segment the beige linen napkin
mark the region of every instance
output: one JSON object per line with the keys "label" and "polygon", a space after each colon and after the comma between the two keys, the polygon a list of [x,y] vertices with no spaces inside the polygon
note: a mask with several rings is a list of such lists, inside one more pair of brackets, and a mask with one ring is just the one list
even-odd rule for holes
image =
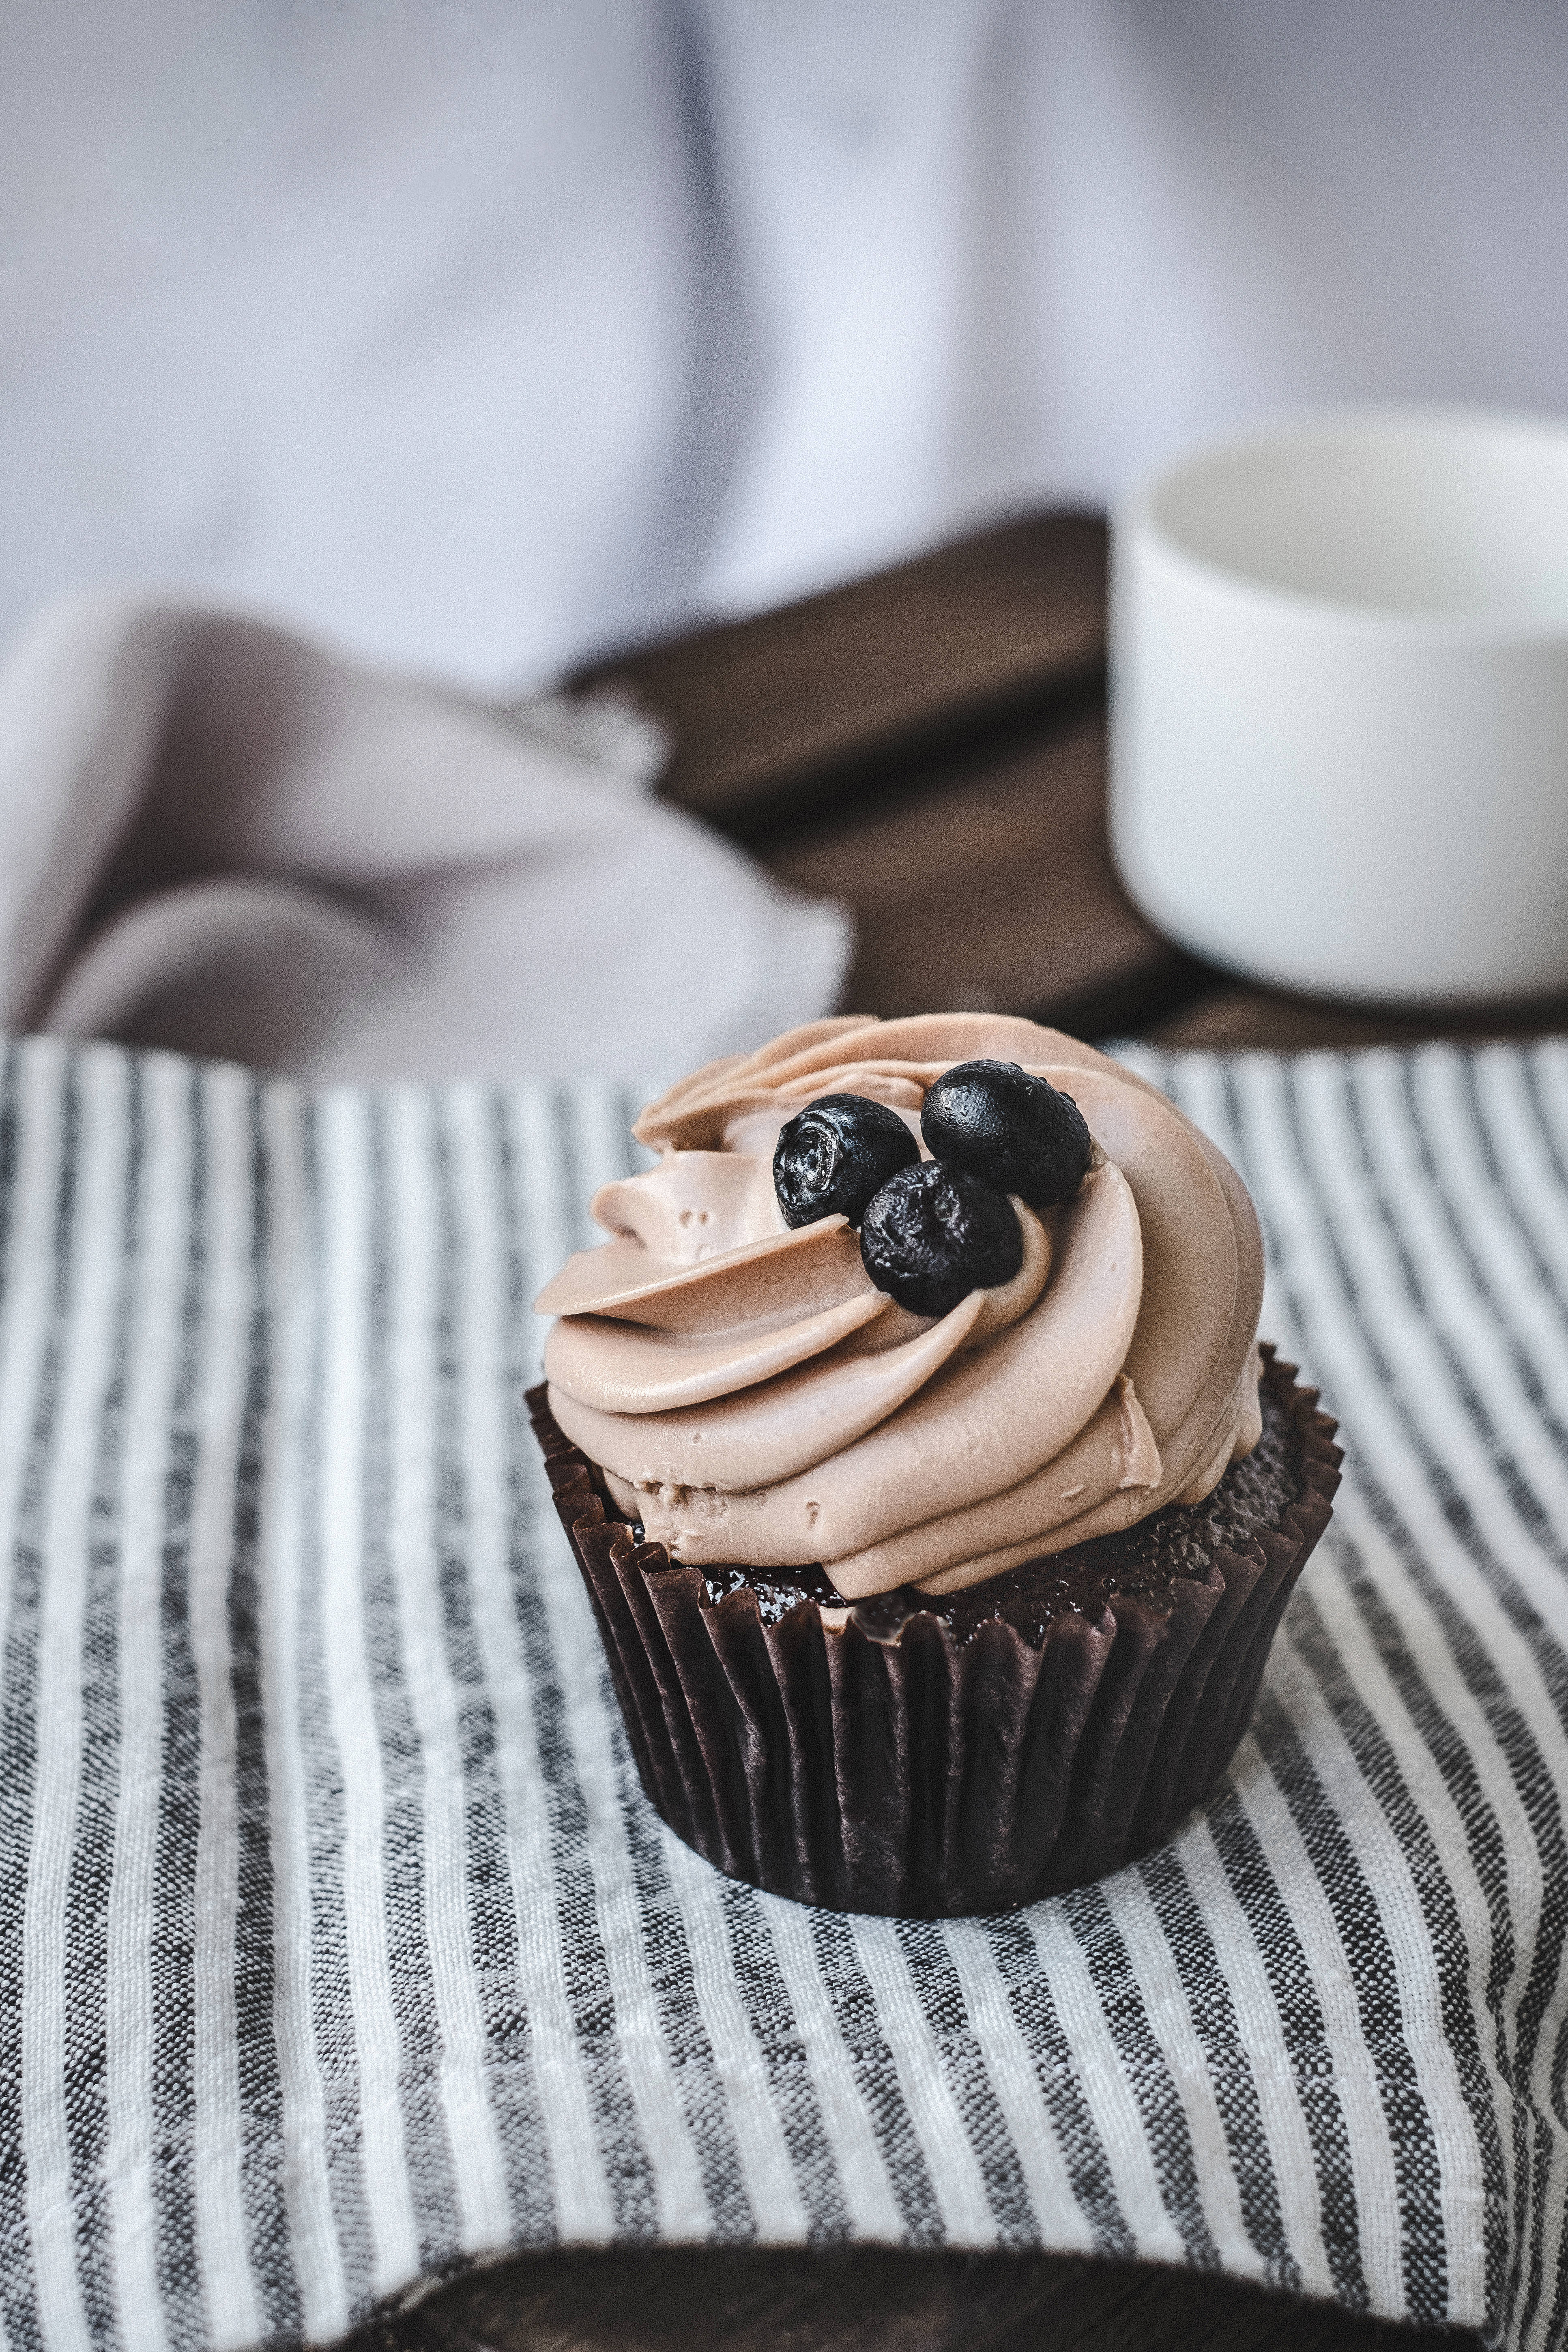
{"label": "beige linen napkin", "polygon": [[672,1073],[832,1009],[847,960],[851,929],[842,908],[784,892],[732,846],[647,793],[667,750],[658,727],[622,704],[547,698],[506,711],[420,683],[361,670],[282,631],[232,614],[122,597],[73,601],[47,610],[12,647],[0,677],[0,1024],[223,1057],[316,1078]]}

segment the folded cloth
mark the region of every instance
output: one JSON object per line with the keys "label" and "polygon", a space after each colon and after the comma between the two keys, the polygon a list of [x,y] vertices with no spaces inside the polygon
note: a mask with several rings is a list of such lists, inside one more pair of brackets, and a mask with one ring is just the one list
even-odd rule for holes
{"label": "folded cloth", "polygon": [[1564,1925],[1568,1917],[1568,1045],[1304,1058],[1139,1057],[1240,1163],[1264,1221],[1273,1272],[1265,1328],[1321,1381],[1348,1450],[1334,1519],[1291,1602],[1253,1726],[1221,1790],[1168,1846],[1108,1881],[998,1918],[912,1923],[809,1911],[722,1879],[664,1831],[637,1785],[582,1585],[560,1535],[522,1402],[540,1354],[530,1300],[584,1230],[589,1189],[626,1166],[627,1095],[604,1084],[331,1090],[47,1038],[11,1050],[0,1072],[0,1895],[12,1959],[0,1982],[0,2315],[10,2346],[241,2347],[331,2338],[382,2303],[503,2248],[637,2241],[1060,2248],[1216,2268],[1360,2311],[1467,2324],[1517,2347],[1561,2344],[1568,2308]]}
{"label": "folded cloth", "polygon": [[832,1009],[848,957],[849,924],[842,909],[784,891],[731,845],[643,791],[665,757],[659,730],[617,704],[548,698],[505,711],[353,667],[284,633],[227,614],[100,598],[52,607],[16,645],[0,674],[0,1026],[116,1038],[321,1077],[678,1072]]}

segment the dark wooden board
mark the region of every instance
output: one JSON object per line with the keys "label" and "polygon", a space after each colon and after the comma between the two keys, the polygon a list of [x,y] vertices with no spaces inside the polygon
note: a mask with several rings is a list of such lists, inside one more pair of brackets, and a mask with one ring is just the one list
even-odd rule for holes
{"label": "dark wooden board", "polygon": [[1152,930],[1126,898],[1111,866],[1104,823],[1105,732],[1102,715],[1074,709],[1057,730],[1040,724],[1021,737],[989,741],[982,758],[905,772],[901,793],[880,795],[761,846],[758,854],[776,875],[805,891],[845,899],[854,912],[859,946],[845,992],[849,1007],[889,1016],[942,1009],[1025,1011],[1077,1034],[1102,1034],[1142,1017],[1151,1004],[1172,1005],[1211,976]]}
{"label": "dark wooden board", "polygon": [[1542,1035],[1568,1031],[1568,997],[1540,998],[1481,1006],[1451,1005],[1439,1008],[1408,1008],[1310,998],[1251,987],[1211,983],[1199,1000],[1144,1022],[1142,1032],[1164,1045],[1220,1050],[1257,1048],[1287,1052],[1384,1045],[1408,1045],[1442,1039],[1469,1042]]}
{"label": "dark wooden board", "polygon": [[597,664],[583,679],[628,690],[668,725],[677,749],[660,791],[746,845],[783,880],[849,905],[860,943],[844,1003],[879,1014],[953,1008],[1025,1011],[1084,1034],[1101,1034],[1184,1005],[1215,976],[1155,933],[1127,899],[1111,866],[1105,832],[1104,677],[1108,537],[1103,518],[1070,511],[1026,517],[820,597]]}
{"label": "dark wooden board", "polygon": [[676,752],[661,788],[668,797],[740,836],[833,803],[864,781],[1054,704],[1064,695],[1096,689],[1104,673],[1107,530],[1100,515],[1058,512],[1017,519],[897,567],[773,612],[604,660],[582,673],[579,684],[612,680],[630,689],[670,724]]}
{"label": "dark wooden board", "polygon": [[837,2250],[622,2250],[522,2256],[438,2292],[402,2320],[363,2332],[363,2352],[1475,2352],[1479,2339],[1461,2331],[1419,2331],[1348,2315],[1330,2305],[1289,2299],[1212,2274],[1064,2257],[943,2254],[871,2247]]}
{"label": "dark wooden board", "polygon": [[626,688],[669,724],[677,749],[662,791],[752,849],[784,880],[843,899],[855,914],[861,945],[846,991],[845,1007],[885,1014],[938,1008],[1023,1012],[1092,1038],[1137,1032],[1173,1045],[1311,1046],[1452,1035],[1517,1034],[1568,1026],[1568,1002],[1420,1012],[1309,1000],[1247,986],[1164,941],[1131,905],[1114,873],[1106,836],[1103,705],[1108,536],[1102,518],[1069,510],[1024,517],[884,572],[782,609],[601,661],[583,679]]}

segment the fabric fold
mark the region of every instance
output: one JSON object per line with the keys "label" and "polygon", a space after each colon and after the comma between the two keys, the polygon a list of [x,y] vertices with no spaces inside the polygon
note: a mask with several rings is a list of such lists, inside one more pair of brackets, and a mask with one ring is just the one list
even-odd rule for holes
{"label": "fabric fold", "polygon": [[[849,957],[850,926],[842,908],[784,890],[735,847],[649,793],[668,748],[654,721],[614,698],[543,698],[508,709],[467,698],[437,684],[378,675],[255,618],[142,598],[103,597],[66,602],[41,614],[0,665],[0,1024],[155,1045],[321,1078],[601,1075],[624,1078],[742,1048],[834,1003]],[[669,953],[676,938],[701,940],[701,955]]]}

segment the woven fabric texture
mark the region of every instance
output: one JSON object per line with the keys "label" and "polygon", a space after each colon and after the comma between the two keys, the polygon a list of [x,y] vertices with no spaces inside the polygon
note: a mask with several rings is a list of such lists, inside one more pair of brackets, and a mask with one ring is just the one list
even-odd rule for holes
{"label": "woven fabric texture", "polygon": [[1003,1917],[923,1925],[809,1911],[721,1879],[666,1832],[638,1790],[581,1583],[555,1520],[522,1399],[540,1360],[531,1297],[587,1228],[595,1183],[628,1167],[630,1098],[605,1087],[304,1091],[231,1069],[37,1039],[8,1051],[0,1077],[0,2305],[7,2346],[172,2352],[331,2338],[413,2284],[505,2248],[641,2240],[1064,2248],[1214,2267],[1369,2312],[1468,2323],[1514,2347],[1556,2345],[1568,2331],[1564,1805],[1568,1774],[1568,1045],[1341,1056],[1135,1058],[1235,1156],[1259,1202],[1272,1267],[1265,1330],[1321,1385],[1348,1451],[1335,1517],[1290,1606],[1256,1718],[1220,1795],[1163,1850],[1110,1881]]}

